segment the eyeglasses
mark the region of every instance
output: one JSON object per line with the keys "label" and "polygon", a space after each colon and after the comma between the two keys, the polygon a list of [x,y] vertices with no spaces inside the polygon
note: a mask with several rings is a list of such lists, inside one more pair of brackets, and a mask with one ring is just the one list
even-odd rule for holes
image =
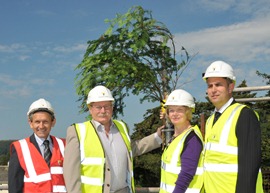
{"label": "eyeglasses", "polygon": [[95,108],[95,109],[100,111],[100,109],[101,111],[103,107],[104,109],[105,110],[110,110],[112,107],[112,105],[108,105],[102,106],[91,105],[91,107]]}
{"label": "eyeglasses", "polygon": [[168,109],[168,113],[171,114],[175,113],[178,114],[183,113],[187,110],[183,108],[178,108],[176,109]]}

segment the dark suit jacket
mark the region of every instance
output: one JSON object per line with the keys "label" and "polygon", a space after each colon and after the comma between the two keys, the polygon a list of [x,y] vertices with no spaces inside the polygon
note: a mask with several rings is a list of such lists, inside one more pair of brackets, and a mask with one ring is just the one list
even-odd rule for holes
{"label": "dark suit jacket", "polygon": [[[257,177],[258,172],[261,166],[261,134],[260,123],[254,111],[248,107],[244,107],[241,111],[236,125],[236,135],[238,143],[238,172],[236,185],[236,189],[235,193],[242,193],[246,192],[251,193],[255,193]],[[231,104],[231,105],[236,103],[235,99]]]}
{"label": "dark suit jacket", "polygon": [[242,193],[244,192],[255,193],[257,177],[258,172],[261,166],[261,134],[260,123],[258,120],[256,115],[252,109],[246,107],[242,109],[239,117],[236,128],[236,134],[238,141],[238,175],[236,187],[236,193]]}
{"label": "dark suit jacket", "polygon": [[[8,172],[8,187],[9,193],[21,193],[23,192],[24,180],[24,171],[21,167],[20,162],[19,162],[17,153],[13,145],[12,144],[10,148],[11,150]],[[34,145],[40,153],[42,153],[41,152],[38,145],[34,135],[33,133],[30,137],[30,142],[34,144]]]}

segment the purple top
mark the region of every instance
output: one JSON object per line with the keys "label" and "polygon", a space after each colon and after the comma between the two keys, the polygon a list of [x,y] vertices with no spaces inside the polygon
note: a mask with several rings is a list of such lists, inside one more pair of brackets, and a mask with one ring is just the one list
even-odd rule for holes
{"label": "purple top", "polygon": [[203,147],[202,143],[200,139],[195,133],[193,130],[186,138],[185,143],[184,141],[184,146],[181,156],[180,154],[181,164],[181,171],[178,176],[178,178],[175,184],[176,184],[175,188],[173,192],[174,193],[185,193],[196,172],[197,167],[201,152]]}

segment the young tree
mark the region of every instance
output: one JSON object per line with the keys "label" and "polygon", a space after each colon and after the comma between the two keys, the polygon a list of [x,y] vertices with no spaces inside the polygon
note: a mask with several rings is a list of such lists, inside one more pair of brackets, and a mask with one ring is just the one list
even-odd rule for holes
{"label": "young tree", "polygon": [[141,102],[146,101],[154,102],[163,100],[165,94],[170,92],[176,88],[181,74],[191,61],[187,51],[183,48],[179,51],[181,54],[179,63],[176,58],[176,51],[173,36],[163,23],[155,20],[152,16],[151,11],[145,10],[139,6],[134,6],[127,13],[122,15],[118,14],[113,20],[104,20],[109,24],[109,28],[98,39],[88,41],[88,46],[82,62],[76,68],[79,72],[76,77],[76,91],[79,96],[79,101],[82,101],[82,112],[88,111],[84,102],[90,89],[99,84],[103,84],[111,90],[115,100],[114,109],[116,118],[118,114],[123,114],[123,107],[125,106],[123,99],[131,93],[135,95],[141,94]]}

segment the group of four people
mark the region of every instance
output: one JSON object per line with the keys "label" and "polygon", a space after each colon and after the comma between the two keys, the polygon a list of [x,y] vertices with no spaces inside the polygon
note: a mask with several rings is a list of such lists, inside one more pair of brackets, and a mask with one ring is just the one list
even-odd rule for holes
{"label": "group of four people", "polygon": [[[55,125],[56,121],[54,110],[48,101],[40,99],[32,103],[27,114],[29,124],[34,132],[30,137],[11,143],[11,151],[9,165],[8,185],[9,193],[17,193],[21,192],[32,193],[62,192],[77,193],[135,193],[133,169],[133,157],[143,154],[159,147],[162,143],[161,134],[163,127],[158,128],[156,133],[135,141],[130,140],[128,128],[124,122],[112,119],[114,99],[109,89],[103,86],[95,86],[89,93],[86,101],[92,120],[68,126],[66,139],[61,139],[50,135],[51,128]],[[214,113],[209,117],[206,123],[206,132],[204,140],[198,127],[191,125],[192,113],[195,109],[195,103],[192,95],[184,90],[178,89],[173,91],[168,97],[165,104],[166,108],[166,116],[174,128],[173,137],[162,153],[161,166],[160,193],[206,192],[207,193],[263,193],[262,182],[262,176],[260,171],[261,157],[261,135],[259,119],[256,113],[251,109],[236,102],[232,95],[235,84],[235,77],[232,67],[223,61],[215,61],[208,67],[203,77],[207,84],[207,92],[209,99],[215,107]],[[220,114],[218,120],[214,119],[216,114]],[[45,142],[49,140],[49,149]]]}

